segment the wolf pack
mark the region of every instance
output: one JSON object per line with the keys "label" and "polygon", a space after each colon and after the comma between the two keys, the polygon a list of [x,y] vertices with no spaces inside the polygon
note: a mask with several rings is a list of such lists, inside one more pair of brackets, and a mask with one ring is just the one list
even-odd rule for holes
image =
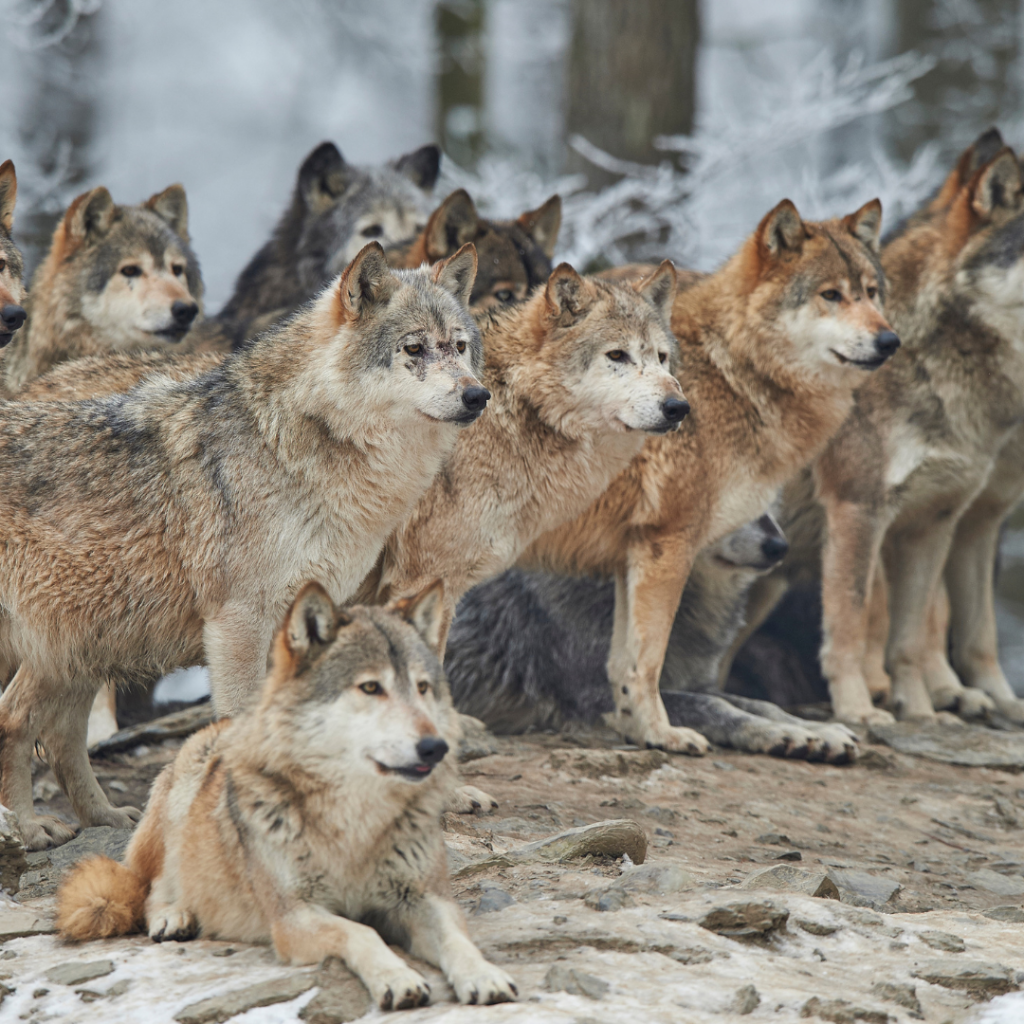
{"label": "wolf pack", "polygon": [[[285,963],[341,957],[385,1010],[425,1004],[430,986],[387,942],[440,967],[462,1003],[514,1000],[515,982],[476,950],[448,883],[440,814],[488,809],[490,795],[459,783],[454,758],[466,714],[503,733],[606,723],[628,743],[698,756],[718,746],[840,764],[858,757],[857,725],[958,716],[1024,724],[1024,710],[999,665],[992,581],[1001,524],[1024,492],[1024,172],[995,127],[964,152],[938,191],[883,241],[880,201],[825,221],[806,221],[788,199],[769,210],[732,257],[713,274],[640,263],[588,274],[554,260],[562,213],[558,195],[511,221],[486,218],[461,188],[432,208],[440,151],[429,145],[379,167],[355,167],[327,142],[303,160],[288,208],[218,314],[206,316],[184,189],[175,184],[137,205],[121,205],[101,186],[71,202],[27,291],[12,231],[18,182],[11,161],[0,166],[0,800],[17,815],[28,850],[67,842],[75,830],[33,807],[32,752],[46,758],[81,825],[136,829],[123,862],[91,857],[66,875],[59,901],[59,930],[72,941],[144,931],[157,941],[205,936],[271,944]],[[116,730],[116,688],[148,686],[176,667],[208,665],[215,723],[189,738],[155,783],[146,810],[111,804],[89,767],[89,743]],[[811,581],[822,588],[822,661],[835,719],[813,722],[723,689],[733,655],[794,584]]]}

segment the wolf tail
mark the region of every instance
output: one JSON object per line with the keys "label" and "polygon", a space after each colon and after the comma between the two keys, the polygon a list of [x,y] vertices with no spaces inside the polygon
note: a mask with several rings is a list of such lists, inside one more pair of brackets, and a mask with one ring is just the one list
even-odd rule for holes
{"label": "wolf tail", "polygon": [[97,856],[83,860],[72,869],[63,882],[58,895],[57,923],[59,934],[65,939],[79,941],[123,935],[143,929],[145,921],[145,904],[151,883],[125,865],[104,856]]}

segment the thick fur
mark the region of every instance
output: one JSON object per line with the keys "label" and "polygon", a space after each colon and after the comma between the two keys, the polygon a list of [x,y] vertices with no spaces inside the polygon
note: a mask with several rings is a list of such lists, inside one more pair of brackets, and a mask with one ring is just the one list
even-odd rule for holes
{"label": "thick fur", "polygon": [[6,386],[12,392],[62,361],[112,351],[177,350],[202,312],[203,286],[198,262],[189,245],[187,200],[181,185],[173,185],[138,206],[115,205],[107,188],[99,187],[76,198],[55,230],[49,252],[34,274],[28,304],[28,323],[11,345],[4,361]]}
{"label": "thick fur", "polygon": [[340,601],[351,595],[372,567],[386,538],[404,521],[452,450],[459,429],[479,415],[465,401],[484,363],[479,333],[466,308],[476,266],[472,246],[430,269],[390,271],[380,246],[373,242],[314,303],[213,370],[181,383],[155,374],[127,394],[76,403],[7,403],[0,418],[0,665],[18,671],[0,699],[0,802],[17,811],[30,849],[71,837],[66,825],[33,814],[29,770],[32,743],[40,738],[82,824],[130,824],[139,812],[111,808],[96,783],[85,755],[85,722],[98,685],[203,662],[209,664],[215,709],[223,716],[243,707],[264,675],[272,630],[303,580],[316,573]]}
{"label": "thick fur", "polygon": [[636,742],[681,752],[702,753],[708,744],[697,732],[671,726],[658,690],[664,656],[681,595],[698,551],[762,513],[788,478],[817,455],[850,412],[853,391],[898,343],[881,312],[884,282],[877,255],[880,204],[875,200],[847,218],[819,223],[804,222],[788,200],[770,212],[738,253],[719,271],[678,294],[671,323],[682,352],[677,373],[695,409],[676,435],[647,441],[641,453],[582,517],[536,541],[519,564],[558,572],[615,576],[617,609],[607,673],[614,687],[616,729]]}
{"label": "thick fur", "polygon": [[[25,317],[23,305],[26,293],[23,283],[24,266],[22,255],[12,239],[13,222],[17,193],[17,180],[14,164],[9,159],[0,164],[0,308],[3,312],[3,317],[0,321],[0,349],[5,348],[17,336]],[[4,392],[0,386],[0,397]]]}
{"label": "thick fur", "polygon": [[65,938],[83,940],[131,932],[142,922],[155,942],[203,937],[272,944],[283,963],[307,964],[338,955],[362,980],[380,1009],[398,1009],[427,1003],[431,991],[423,978],[386,947],[385,939],[440,967],[462,1003],[491,1003],[515,999],[516,986],[503,970],[487,962],[469,939],[464,916],[450,895],[440,815],[456,774],[446,751],[458,742],[458,725],[437,653],[441,584],[389,609],[354,607],[338,611],[319,584],[308,584],[299,595],[275,641],[272,668],[256,708],[193,735],[155,783],[150,804],[120,866],[102,857],[81,862],[64,882],[59,895],[58,927]]}

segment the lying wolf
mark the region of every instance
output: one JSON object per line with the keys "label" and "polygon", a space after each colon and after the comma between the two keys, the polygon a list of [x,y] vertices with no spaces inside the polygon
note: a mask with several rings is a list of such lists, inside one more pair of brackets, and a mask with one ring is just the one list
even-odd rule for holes
{"label": "lying wolf", "polygon": [[27,306],[29,323],[11,345],[5,359],[6,387],[12,392],[62,361],[109,351],[168,350],[178,346],[202,311],[203,286],[198,262],[189,245],[187,199],[180,185],[173,185],[138,206],[116,205],[107,189],[99,186],[75,199],[54,232],[50,250],[34,274]]}
{"label": "lying wolf", "polygon": [[13,161],[7,160],[0,167],[0,348],[7,346],[26,319],[26,312],[21,304],[24,300],[25,292],[23,284],[23,258],[12,237],[13,218],[17,193],[17,180]]}
{"label": "lying wolf", "polygon": [[76,403],[6,403],[0,420],[0,668],[13,679],[0,698],[0,802],[18,812],[29,849],[70,838],[68,826],[33,814],[29,768],[32,745],[40,738],[82,824],[131,825],[138,811],[111,808],[89,769],[85,743],[88,710],[102,682],[158,675],[178,665],[208,664],[214,704],[220,716],[243,708],[265,671],[272,630],[301,583],[315,572],[340,600],[352,594],[372,567],[387,536],[406,518],[452,450],[459,428],[476,420],[489,396],[476,377],[484,362],[479,333],[467,309],[477,261],[471,245],[433,268],[392,272],[378,243],[370,243],[314,304],[206,374],[181,383],[154,375],[127,394]]}
{"label": "lying wolf", "polygon": [[358,607],[336,610],[325,590],[313,582],[302,589],[274,643],[272,666],[256,708],[193,735],[156,781],[148,807],[121,863],[96,857],[77,864],[60,889],[58,919],[61,935],[72,940],[104,938],[144,928],[155,941],[192,939],[195,935],[248,942],[271,942],[283,963],[310,964],[337,955],[360,977],[380,1009],[401,1009],[428,1003],[430,985],[385,945],[386,940],[441,968],[461,1002],[487,1004],[516,999],[517,989],[505,971],[486,961],[468,936],[464,915],[450,894],[440,815],[455,777],[447,752],[457,741],[457,720],[437,654],[441,585],[388,609]]}

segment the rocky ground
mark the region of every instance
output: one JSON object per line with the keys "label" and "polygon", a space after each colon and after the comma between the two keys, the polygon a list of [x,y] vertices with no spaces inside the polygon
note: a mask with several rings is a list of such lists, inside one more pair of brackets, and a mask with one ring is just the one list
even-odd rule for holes
{"label": "rocky ground", "polygon": [[[1024,1009],[1024,734],[951,726],[926,731],[902,727],[874,732],[856,765],[834,767],[720,751],[698,760],[621,746],[610,733],[480,740],[463,770],[466,781],[494,795],[500,806],[487,816],[445,816],[453,884],[479,946],[518,980],[522,1002],[493,1008],[455,1007],[438,972],[422,967],[433,985],[434,1006],[403,1013],[402,1020],[525,1021],[606,1024],[740,1020],[1021,1024]],[[129,834],[94,828],[59,850],[28,856],[16,895],[0,904],[0,1020],[91,1022],[334,1022],[355,1019],[367,1011],[365,990],[338,962],[305,969],[282,968],[267,949],[205,940],[157,945],[139,937],[65,947],[52,934],[53,892],[62,870],[84,852],[102,848],[118,856]],[[148,786],[182,741],[161,738],[93,762],[113,803],[143,803]],[[40,808],[68,816],[68,807],[42,763],[35,782]]]}

